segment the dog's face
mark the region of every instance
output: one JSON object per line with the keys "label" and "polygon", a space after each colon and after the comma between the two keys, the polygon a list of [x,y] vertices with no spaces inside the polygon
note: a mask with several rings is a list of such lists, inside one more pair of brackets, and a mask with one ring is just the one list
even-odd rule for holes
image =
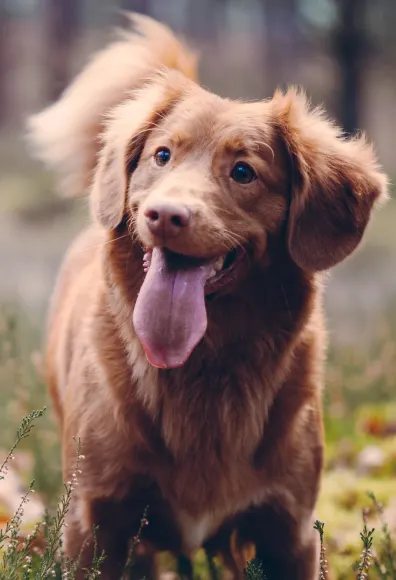
{"label": "dog's face", "polygon": [[144,246],[151,249],[160,246],[176,254],[211,262],[214,272],[205,283],[207,293],[222,289],[226,291],[231,282],[230,275],[236,264],[252,257],[259,262],[265,253],[267,234],[276,231],[284,220],[287,208],[287,174],[284,154],[273,138],[273,128],[266,122],[262,104],[236,104],[203,92],[188,96],[174,107],[158,126],[150,131],[129,184],[128,209],[133,217],[136,233]]}
{"label": "dog's face", "polygon": [[206,331],[205,295],[232,292],[251,267],[263,267],[267,262],[267,240],[271,236],[283,244],[297,265],[310,272],[327,269],[347,256],[358,244],[368,221],[372,205],[385,189],[384,177],[379,173],[371,150],[363,140],[348,142],[341,139],[338,131],[317,112],[308,112],[304,97],[292,92],[286,95],[276,94],[271,101],[256,103],[237,103],[212,95],[174,72],[158,77],[115,110],[104,139],[104,146],[97,170],[92,195],[94,215],[108,228],[115,228],[126,215],[135,236],[146,250],[143,267],[147,273],[135,305],[134,326],[149,359],[156,366],[169,368],[183,365]]}

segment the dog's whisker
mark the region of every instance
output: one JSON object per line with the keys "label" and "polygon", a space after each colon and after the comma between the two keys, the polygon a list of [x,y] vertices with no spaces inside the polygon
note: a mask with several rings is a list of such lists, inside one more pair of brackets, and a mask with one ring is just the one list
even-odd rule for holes
{"label": "dog's whisker", "polygon": [[281,282],[281,290],[285,301],[286,307],[288,311],[290,319],[291,321],[292,319],[292,315],[289,306],[286,294],[284,287],[284,286]]}
{"label": "dog's whisker", "polygon": [[[171,132],[165,129],[160,123],[154,121],[150,121],[138,134],[137,132],[137,136],[141,136],[148,132],[152,129],[156,128],[158,129],[166,135],[170,137],[172,136]],[[161,115],[159,115],[160,120],[165,118],[166,117],[161,117]]]}
{"label": "dog's whisker", "polygon": [[257,141],[256,144],[264,147],[270,150],[270,151],[272,155],[272,160],[274,163],[275,159],[275,154],[273,148],[267,143],[263,141]]}
{"label": "dog's whisker", "polygon": [[94,246],[88,246],[90,247],[80,249],[77,253],[82,253],[99,248],[108,245],[126,237],[130,237],[130,233],[123,235],[101,243]]}
{"label": "dog's whisker", "polygon": [[247,242],[247,241],[244,237],[234,233],[226,230],[222,230],[221,235],[217,236],[219,241],[224,240],[224,238],[232,244],[230,250],[234,247],[243,247]]}

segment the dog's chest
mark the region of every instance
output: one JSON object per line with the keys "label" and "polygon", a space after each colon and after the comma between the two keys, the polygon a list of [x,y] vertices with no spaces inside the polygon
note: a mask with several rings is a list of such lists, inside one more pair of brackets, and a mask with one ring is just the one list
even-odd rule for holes
{"label": "dog's chest", "polygon": [[253,467],[255,451],[261,442],[271,400],[262,387],[262,377],[248,368],[239,382],[238,373],[214,372],[206,376],[193,377],[176,374],[173,380],[168,382],[164,377],[157,387],[157,392],[162,393],[155,427],[166,451],[159,460],[154,448],[151,464],[152,472],[163,497],[169,502],[181,533],[185,550],[189,552],[199,547],[214,534],[224,521],[253,504],[261,502],[266,494],[266,485],[261,474]]}
{"label": "dog's chest", "polygon": [[[218,499],[218,503],[216,507],[205,511],[205,506],[202,504],[202,509],[192,513],[177,504],[174,508],[175,515],[181,533],[183,549],[186,553],[190,553],[199,548],[216,533],[223,523],[232,518],[239,513],[254,505],[261,505],[264,501],[270,491],[264,480],[262,482],[245,489],[244,493],[240,493],[232,498],[230,497],[228,502],[224,502],[224,498],[219,495]],[[216,486],[215,480],[212,485]]]}
{"label": "dog's chest", "polygon": [[229,463],[216,462],[214,455],[207,457],[207,463],[195,464],[191,463],[189,467],[172,470],[167,483],[160,486],[171,505],[173,513],[181,534],[183,549],[189,553],[199,548],[216,533],[223,523],[253,505],[258,505],[264,502],[269,491],[269,487],[264,474],[256,470],[249,461],[238,461],[237,457],[230,457]]}
{"label": "dog's chest", "polygon": [[207,538],[214,532],[221,522],[219,522],[214,513],[209,513],[203,514],[197,517],[192,516],[187,512],[181,510],[177,515],[178,523],[180,527],[184,552],[188,554],[201,547]]}

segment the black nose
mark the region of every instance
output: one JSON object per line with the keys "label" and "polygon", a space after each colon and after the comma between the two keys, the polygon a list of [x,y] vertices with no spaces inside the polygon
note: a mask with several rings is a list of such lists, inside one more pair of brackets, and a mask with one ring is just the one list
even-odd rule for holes
{"label": "black nose", "polygon": [[156,236],[167,238],[176,237],[182,229],[189,226],[191,219],[191,212],[186,206],[177,204],[167,203],[157,203],[145,210],[145,214],[148,226],[151,232]]}

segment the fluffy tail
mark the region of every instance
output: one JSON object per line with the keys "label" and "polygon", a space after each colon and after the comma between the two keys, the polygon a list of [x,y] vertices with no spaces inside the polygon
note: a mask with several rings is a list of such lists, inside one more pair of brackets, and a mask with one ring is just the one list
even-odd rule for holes
{"label": "fluffy tail", "polygon": [[130,22],[130,27],[120,33],[118,40],[94,56],[92,60],[65,91],[58,101],[28,120],[28,139],[36,157],[59,173],[61,193],[68,196],[84,195],[90,183],[99,147],[99,136],[102,131],[105,117],[109,110],[127,98],[129,93],[146,82],[154,72],[164,68],[176,69],[191,79],[196,80],[196,55],[183,46],[168,27],[146,16],[128,12],[127,17]]}

